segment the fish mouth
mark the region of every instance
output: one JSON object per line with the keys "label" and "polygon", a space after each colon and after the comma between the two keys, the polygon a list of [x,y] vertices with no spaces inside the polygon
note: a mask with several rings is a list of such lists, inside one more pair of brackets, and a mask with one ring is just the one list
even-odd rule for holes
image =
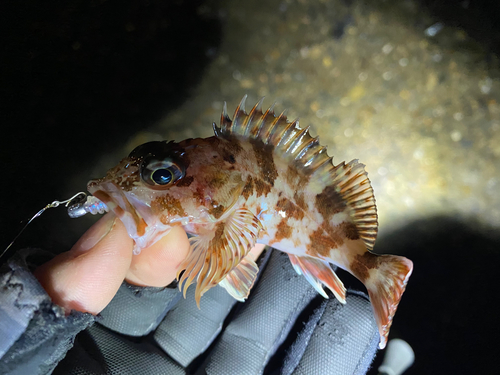
{"label": "fish mouth", "polygon": [[88,183],[87,189],[90,193],[107,205],[107,206],[124,224],[130,237],[138,243],[145,236],[148,225],[142,216],[131,203],[121,188],[114,183],[109,181],[93,180]]}

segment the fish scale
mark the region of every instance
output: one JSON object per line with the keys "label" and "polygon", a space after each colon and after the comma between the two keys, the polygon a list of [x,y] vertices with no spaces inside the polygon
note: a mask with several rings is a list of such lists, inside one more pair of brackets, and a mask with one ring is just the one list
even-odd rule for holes
{"label": "fish scale", "polygon": [[256,279],[258,267],[247,254],[256,243],[263,243],[287,253],[296,272],[302,275],[323,297],[328,298],[322,287],[327,287],[341,303],[345,303],[345,287],[332,269],[331,264],[344,268],[364,283],[368,291],[379,330],[381,349],[385,346],[394,314],[413,268],[412,262],[404,257],[370,253],[376,239],[378,227],[376,205],[372,187],[362,164],[355,160],[334,165],[318,138],[309,135],[309,128],[300,128],[298,120],[288,121],[285,111],[276,116],[272,107],[262,112],[262,99],[246,114],[244,96],[231,121],[224,104],[220,125],[213,124],[214,136],[203,139],[188,139],[181,142],[150,142],[136,148],[103,178],[89,182],[88,190],[114,211],[123,222],[135,244],[135,254],[152,245],[161,238],[174,226],[181,226],[192,235],[190,253],[180,266],[178,272],[179,286],[184,293],[191,284],[196,284],[195,297],[198,307],[203,293],[217,285],[222,286],[235,298],[241,301],[246,299]]}

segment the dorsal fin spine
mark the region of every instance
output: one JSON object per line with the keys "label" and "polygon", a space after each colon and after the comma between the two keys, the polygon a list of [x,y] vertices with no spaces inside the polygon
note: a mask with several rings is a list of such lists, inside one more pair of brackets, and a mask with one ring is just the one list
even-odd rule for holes
{"label": "dorsal fin spine", "polygon": [[275,135],[275,143],[277,148],[283,146],[286,142],[289,136],[289,132],[294,128],[297,123],[298,125],[298,120],[293,121],[295,122],[287,123],[286,126],[280,131],[282,132],[276,132]]}
{"label": "dorsal fin spine", "polygon": [[214,121],[212,124],[213,129],[214,133],[214,134],[216,137],[220,137],[222,135],[221,128],[220,129]]}
{"label": "dorsal fin spine", "polygon": [[232,131],[233,129],[235,133],[243,135],[243,131],[241,130],[245,129],[247,121],[248,118],[246,113],[245,112],[246,95],[245,95],[240,102],[238,106],[235,111],[233,118]]}
{"label": "dorsal fin spine", "polygon": [[333,158],[327,156],[318,166],[317,164],[316,170],[320,171],[320,168],[324,168],[333,169],[336,167],[333,164]]}
{"label": "dorsal fin spine", "polygon": [[288,124],[284,130],[283,128],[283,134],[282,139],[279,144],[279,146],[282,152],[286,154],[287,146],[290,142],[292,142],[297,132],[298,125],[298,121]]}
{"label": "dorsal fin spine", "polygon": [[332,176],[334,172],[335,168],[332,162],[332,158],[329,157],[328,159],[315,169],[313,173],[314,173],[315,178],[316,178],[322,181],[325,186],[331,184],[332,182]]}
{"label": "dorsal fin spine", "polygon": [[310,128],[309,126],[307,127],[299,130],[299,131],[295,136],[293,141],[291,142],[286,151],[288,153],[295,154],[297,150],[300,146],[302,142],[303,139],[308,132]]}
{"label": "dorsal fin spine", "polygon": [[248,119],[245,130],[243,134],[246,136],[253,134],[253,130],[255,118],[257,115],[257,123],[258,123],[263,114],[262,111],[262,106],[264,98],[261,98],[254,106],[250,112],[248,116]]}
{"label": "dorsal fin spine", "polygon": [[255,138],[261,138],[262,140],[262,135],[261,135],[263,127],[264,127],[267,120],[270,117],[274,119],[274,110],[273,112],[274,103],[272,106],[268,108],[264,114],[262,116],[260,122],[259,121],[257,128],[256,126]]}
{"label": "dorsal fin spine", "polygon": [[279,122],[283,117],[283,115],[286,120],[286,116],[284,116],[284,112],[283,112],[279,115],[276,117],[274,116],[274,112],[272,112],[273,117],[272,121],[265,121],[263,125],[261,131],[260,136],[259,138],[266,144],[272,144],[273,132]]}
{"label": "dorsal fin spine", "polygon": [[329,158],[326,152],[326,147],[320,146],[318,137],[316,137],[317,141],[316,146],[311,148],[305,156],[304,154],[304,166],[306,166],[310,172],[314,172],[321,163],[328,162]]}
{"label": "dorsal fin spine", "polygon": [[314,171],[315,170],[321,165],[329,160],[329,158],[326,152],[327,148],[323,146],[319,145],[319,148],[317,152],[312,156],[311,161],[309,168]]}
{"label": "dorsal fin spine", "polygon": [[233,118],[233,122],[234,121],[241,116],[239,116],[241,110],[241,113],[245,114],[245,106],[247,95],[245,94],[241,100],[235,111]]}
{"label": "dorsal fin spine", "polygon": [[298,148],[295,158],[295,160],[298,160],[305,156],[312,148],[313,150],[315,146],[317,146],[319,142],[317,137],[313,138],[312,138],[302,143],[304,144]]}
{"label": "dorsal fin spine", "polygon": [[232,122],[227,113],[227,104],[228,103],[224,102],[223,107],[223,109],[221,113],[221,117],[220,126],[222,133],[229,133],[231,132],[231,128]]}
{"label": "dorsal fin spine", "polygon": [[283,131],[285,129],[286,129],[289,123],[287,120],[286,114],[287,110],[285,109],[273,122],[269,130],[268,142],[266,143],[275,145],[277,148],[277,144],[282,137]]}

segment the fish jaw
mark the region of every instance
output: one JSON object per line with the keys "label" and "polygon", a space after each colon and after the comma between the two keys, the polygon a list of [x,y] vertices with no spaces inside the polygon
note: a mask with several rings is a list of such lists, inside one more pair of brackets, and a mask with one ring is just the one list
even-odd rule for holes
{"label": "fish jaw", "polygon": [[142,249],[151,246],[171,230],[171,226],[161,223],[153,213],[150,206],[130,192],[125,191],[113,182],[105,179],[100,180],[93,180],[88,183],[88,191],[108,206],[123,223],[129,235],[135,242],[134,250],[134,254],[139,254]]}

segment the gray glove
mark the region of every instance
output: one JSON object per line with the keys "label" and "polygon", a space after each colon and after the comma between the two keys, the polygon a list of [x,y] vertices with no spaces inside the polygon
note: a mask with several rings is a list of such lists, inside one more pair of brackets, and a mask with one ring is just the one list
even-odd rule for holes
{"label": "gray glove", "polygon": [[195,374],[255,374],[270,373],[293,374],[365,374],[377,350],[379,335],[368,298],[360,292],[347,291],[347,305],[342,305],[334,298],[324,301],[303,277],[295,273],[286,254],[276,251],[267,251],[260,262],[259,280],[245,303],[238,303],[220,287],[211,288],[201,299],[201,310],[196,307],[193,286],[188,291],[184,300],[177,289],[136,287],[124,283],[111,303],[102,313],[100,322],[78,335],[74,347],[56,369],[55,374]]}
{"label": "gray glove", "polygon": [[19,252],[0,268],[0,374],[20,375],[35,374],[50,374],[72,346],[74,338],[78,333],[93,324],[96,318],[91,314],[73,311],[67,316],[62,308],[52,303],[50,298],[31,272],[37,265],[45,262],[53,256],[49,253],[36,249],[25,249]]}

